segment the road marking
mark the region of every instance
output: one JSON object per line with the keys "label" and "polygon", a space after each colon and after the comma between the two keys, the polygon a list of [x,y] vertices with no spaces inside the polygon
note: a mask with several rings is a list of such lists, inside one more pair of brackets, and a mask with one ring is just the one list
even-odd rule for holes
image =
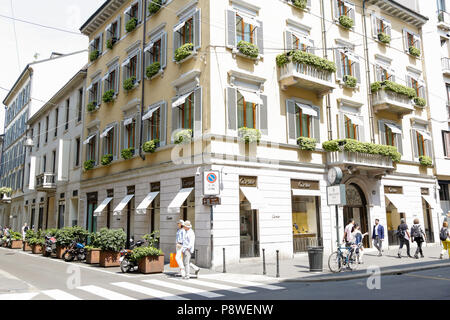
{"label": "road marking", "polygon": [[421,278],[437,280],[441,280],[450,281],[450,279],[448,278],[444,278],[429,276],[420,275],[408,274],[404,274],[405,276]]}
{"label": "road marking", "polygon": [[[237,287],[226,285],[205,281],[203,280],[194,279],[190,280],[194,284],[198,284],[198,285],[216,289],[221,290],[225,290],[234,292],[242,294],[247,294],[256,292],[257,291]],[[180,278],[178,281],[182,281]]]}
{"label": "road marking", "polygon": [[186,292],[202,296],[209,298],[214,298],[221,297],[224,295],[206,291],[208,290],[199,289],[187,286],[189,281],[188,279],[185,285],[180,285],[172,283],[167,281],[155,280],[141,280],[144,282],[155,285]]}
{"label": "road marking", "polygon": [[30,300],[36,296],[37,294],[38,296],[38,292],[33,292],[31,293],[22,293],[4,294],[0,295],[0,301],[7,300]]}
{"label": "road marking", "polygon": [[[250,287],[254,287],[263,288],[269,290],[279,290],[286,289],[286,288],[278,286],[260,283],[242,280],[239,280],[238,284],[244,285]],[[238,280],[234,281],[229,281],[237,283]]]}
{"label": "road marking", "polygon": [[53,289],[55,290],[48,290],[42,291],[40,292],[56,300],[81,300],[81,299],[64,291],[57,289]]}
{"label": "road marking", "polygon": [[119,282],[117,283],[110,283],[113,285],[126,289],[133,291],[135,291],[146,295],[165,300],[190,300],[190,299],[169,293],[162,291],[135,284],[134,284],[127,282]]}
{"label": "road marking", "polygon": [[93,285],[87,285],[89,286],[85,286],[77,287],[77,289],[83,290],[90,293],[94,294],[109,300],[135,300],[137,299],[124,295],[120,294],[110,290],[106,289]]}

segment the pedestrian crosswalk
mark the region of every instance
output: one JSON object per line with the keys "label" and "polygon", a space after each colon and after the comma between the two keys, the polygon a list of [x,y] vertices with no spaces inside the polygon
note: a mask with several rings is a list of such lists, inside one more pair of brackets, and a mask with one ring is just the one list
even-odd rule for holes
{"label": "pedestrian crosswalk", "polygon": [[227,280],[218,275],[200,279],[181,280],[180,278],[169,277],[165,278],[164,277],[144,279],[137,279],[133,281],[114,282],[98,285],[91,284],[77,287],[71,290],[54,289],[31,292],[4,294],[0,294],[0,300],[99,300],[103,299],[110,300],[126,300],[149,299],[176,300],[215,299],[225,299],[238,295],[254,294],[258,292],[269,292],[272,290],[281,290],[286,289],[279,285],[262,282],[247,281],[239,279]]}

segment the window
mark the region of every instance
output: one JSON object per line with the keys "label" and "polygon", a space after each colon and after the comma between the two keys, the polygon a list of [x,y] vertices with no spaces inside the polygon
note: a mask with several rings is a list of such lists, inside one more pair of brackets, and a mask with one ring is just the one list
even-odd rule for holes
{"label": "window", "polygon": [[141,70],[140,59],[141,61],[141,52],[139,49],[131,53],[122,65],[123,71],[123,82],[128,79],[134,77],[135,77],[134,85],[137,85],[140,80]]}
{"label": "window", "polygon": [[350,52],[345,50],[335,49],[336,61],[336,66],[337,70],[336,74],[337,78],[341,80],[345,80],[345,76],[351,76],[356,78],[359,85],[361,83],[360,68],[359,58]]}
{"label": "window", "polygon": [[197,9],[190,14],[186,14],[173,29],[174,35],[173,39],[174,43],[174,54],[176,49],[187,43],[191,43],[194,45],[194,49],[200,48],[201,44],[201,26],[200,9]]}
{"label": "window", "polygon": [[145,66],[147,67],[151,65],[156,62],[160,62],[161,69],[165,69],[167,62],[167,32],[159,32],[160,28],[152,33],[157,35],[152,36],[150,41],[145,50]]}
{"label": "window", "polygon": [[247,15],[240,11],[232,10],[227,10],[227,20],[228,25],[227,36],[227,47],[235,49],[240,41],[245,41],[253,44],[257,46],[259,50],[259,54],[264,54],[263,39],[263,26],[262,22],[255,19],[257,12],[254,12],[254,16]]}
{"label": "window", "polygon": [[66,100],[66,104],[65,121],[65,130],[68,130],[69,126],[69,119],[70,103],[70,98]]}
{"label": "window", "polygon": [[87,90],[88,90],[88,104],[93,103],[97,108],[101,103],[101,95],[100,80],[96,79],[98,80],[94,80]]}
{"label": "window", "polygon": [[405,51],[409,53],[409,49],[410,47],[414,47],[420,49],[421,47],[421,43],[420,36],[417,34],[407,29],[403,29],[403,36]]}
{"label": "window", "polygon": [[345,105],[341,106],[343,111],[339,112],[338,116],[339,120],[339,135],[340,139],[352,139],[364,142],[364,117],[360,113],[360,108],[356,107],[348,107]]}
{"label": "window", "polygon": [[450,199],[449,184],[445,183],[439,183],[440,190],[439,191],[439,195],[440,201],[449,201]]}
{"label": "window", "polygon": [[286,32],[285,30],[286,45],[286,49],[289,50],[300,50],[306,52],[313,53],[314,55],[314,44],[313,40],[309,39],[307,35],[304,35],[299,32],[294,32],[287,30]]}
{"label": "window", "polygon": [[245,99],[239,91],[238,93],[238,100],[237,104],[238,108],[238,128],[246,127],[249,128],[257,128],[256,123],[256,118],[257,106],[256,104],[251,102],[245,101]]}
{"label": "window", "polygon": [[77,139],[76,137],[75,150],[75,167],[78,167],[80,164],[80,159],[81,145],[81,141],[79,137]]}
{"label": "window", "polygon": [[397,125],[391,122],[383,120],[379,120],[378,124],[379,130],[380,144],[386,145],[395,146],[400,153],[402,153],[402,128]]}
{"label": "window", "polygon": [[81,87],[78,92],[78,96],[77,113],[77,120],[79,123],[82,119],[82,110],[83,94],[83,90]]}
{"label": "window", "polygon": [[337,19],[341,16],[347,16],[353,20],[354,22],[355,20],[355,8],[354,4],[344,0],[333,0],[334,4],[335,19],[336,18]]}
{"label": "window", "polygon": [[106,38],[106,42],[107,44],[110,39],[113,46],[120,38],[120,15],[116,20],[109,25],[107,27],[105,31]]}
{"label": "window", "polygon": [[58,127],[59,110],[59,108],[56,108],[55,111],[55,122],[54,137],[57,137]]}
{"label": "window", "polygon": [[46,171],[47,159],[45,154],[43,157],[43,160],[42,173],[45,173]]}
{"label": "window", "polygon": [[55,175],[56,171],[56,150],[52,151],[52,171]]}
{"label": "window", "polygon": [[45,131],[45,143],[47,143],[48,139],[48,134],[49,120],[49,116],[46,116],[46,120]]}
{"label": "window", "polygon": [[103,45],[103,33],[101,33],[91,41],[89,45],[89,51],[91,52],[98,51],[99,55],[100,54],[102,53]]}
{"label": "window", "polygon": [[256,23],[251,21],[245,21],[243,17],[241,15],[237,14],[236,15],[236,31],[237,41],[239,44],[239,41],[244,41],[249,42],[255,44],[256,42]]}
{"label": "window", "polygon": [[148,141],[156,139],[160,140],[160,146],[165,145],[166,139],[166,111],[167,105],[165,101],[162,101],[150,106],[147,110],[142,119],[143,121],[145,138],[147,142]]}
{"label": "window", "polygon": [[86,160],[94,160],[95,163],[96,161],[96,136],[94,135],[89,141],[87,144],[86,155]]}
{"label": "window", "polygon": [[349,139],[353,139],[357,140],[358,125],[353,123],[351,119],[347,116],[345,116],[345,138]]}
{"label": "window", "polygon": [[371,17],[372,21],[372,26],[373,34],[374,38],[378,39],[378,34],[383,33],[389,36],[391,36],[391,25],[389,21],[373,14]]}
{"label": "window", "polygon": [[103,132],[100,137],[101,138],[103,139],[103,155],[112,155],[115,160],[117,152],[116,147],[116,141],[117,129],[117,125],[110,125],[106,127],[106,128]]}
{"label": "window", "polygon": [[194,136],[200,136],[202,133],[202,89],[200,88],[195,89],[195,90],[187,92],[176,97],[172,101],[172,131],[179,129],[192,129]]}
{"label": "window", "polygon": [[450,104],[450,84],[448,83],[446,83],[447,97],[447,106],[449,106]]}
{"label": "window", "polygon": [[389,67],[382,64],[376,64],[375,67],[375,73],[376,81],[380,81],[381,82],[387,80],[395,82],[395,79],[394,70],[393,70]]}
{"label": "window", "polygon": [[427,156],[432,157],[432,144],[431,137],[426,128],[427,127],[422,125],[418,126],[417,125],[411,130],[412,136],[412,140],[415,160],[421,156]]}
{"label": "window", "polygon": [[415,90],[417,97],[424,98],[425,100],[425,88],[424,81],[423,81],[419,79],[419,75],[413,75],[411,74],[406,76],[407,85]]}
{"label": "window", "polygon": [[103,83],[104,89],[103,87],[103,92],[106,92],[110,90],[113,90],[116,96],[119,92],[119,65],[117,64],[111,67],[110,67],[108,72],[103,79]]}
{"label": "window", "polygon": [[445,157],[450,157],[450,131],[442,131],[443,143],[444,153]]}
{"label": "window", "polygon": [[136,119],[134,118],[130,118],[126,120],[125,120],[123,124],[124,130],[123,145],[123,149],[134,148],[135,148],[136,134]]}
{"label": "window", "polygon": [[426,155],[425,146],[425,141],[423,135],[422,135],[418,132],[416,132],[416,136],[418,148],[418,155],[420,156],[424,156]]}
{"label": "window", "polygon": [[137,0],[139,1],[136,1],[129,7],[124,11],[124,28],[130,19],[136,18],[138,24],[141,22],[142,13],[142,0]]}

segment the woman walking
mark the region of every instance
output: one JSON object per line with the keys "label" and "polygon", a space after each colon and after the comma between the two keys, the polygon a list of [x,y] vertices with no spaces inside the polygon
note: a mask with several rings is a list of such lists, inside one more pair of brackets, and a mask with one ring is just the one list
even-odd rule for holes
{"label": "woman walking", "polygon": [[443,259],[443,257],[446,251],[448,252],[449,258],[450,260],[450,232],[448,228],[448,222],[444,220],[443,225],[440,231],[440,240],[442,241],[443,249],[441,252],[440,257],[440,259]]}
{"label": "woman walking", "polygon": [[364,247],[363,246],[362,242],[364,238],[369,233],[364,233],[363,235],[360,229],[360,225],[356,224],[355,224],[352,230],[352,243],[353,243],[355,247],[355,251],[357,258],[358,264],[363,264]]}
{"label": "woman walking", "polygon": [[417,242],[417,247],[416,252],[414,256],[416,259],[420,259],[418,255],[420,252],[421,258],[424,258],[422,247],[423,242],[427,241],[426,240],[425,232],[423,230],[420,224],[419,223],[419,219],[415,218],[413,222],[414,222],[413,227],[412,225],[411,230],[412,242]]}

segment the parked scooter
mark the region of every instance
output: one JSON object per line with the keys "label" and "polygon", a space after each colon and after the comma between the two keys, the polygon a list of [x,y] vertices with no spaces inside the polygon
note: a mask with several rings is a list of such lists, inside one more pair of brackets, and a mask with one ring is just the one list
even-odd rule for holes
{"label": "parked scooter", "polygon": [[45,239],[44,252],[44,256],[48,257],[52,255],[52,254],[56,254],[56,238],[52,236],[46,234]]}
{"label": "parked scooter", "polygon": [[69,262],[73,261],[76,256],[78,261],[82,261],[86,259],[86,252],[84,244],[73,241],[69,248],[65,250],[62,257],[64,261]]}
{"label": "parked scooter", "polygon": [[146,242],[141,240],[140,240],[135,243],[133,239],[130,239],[130,249],[125,249],[120,252],[120,267],[122,272],[125,273],[131,272],[133,271],[137,271],[138,268],[137,261],[133,261],[131,258],[132,249],[136,247],[140,247]]}

